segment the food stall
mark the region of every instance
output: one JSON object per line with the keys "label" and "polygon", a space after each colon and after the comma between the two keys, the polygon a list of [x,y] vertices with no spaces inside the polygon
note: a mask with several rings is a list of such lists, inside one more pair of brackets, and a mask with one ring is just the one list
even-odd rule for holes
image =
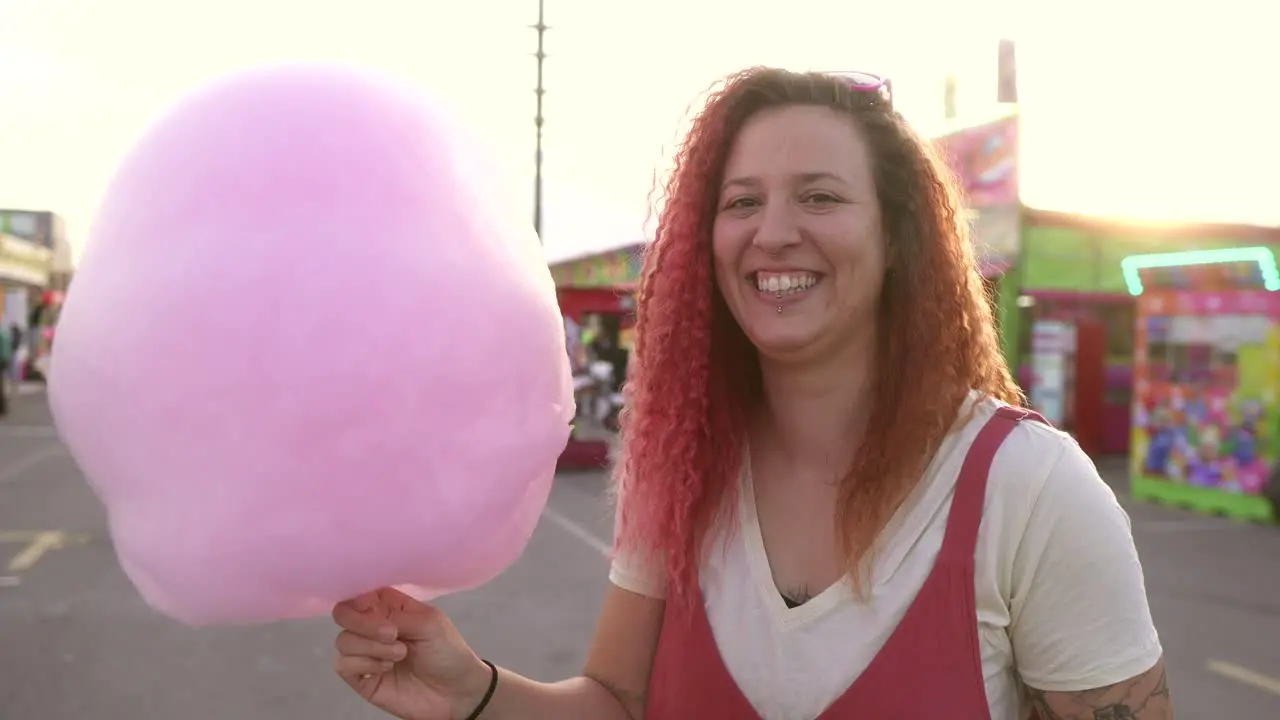
{"label": "food stall", "polygon": [[634,293],[639,280],[642,245],[631,246],[576,258],[552,265],[551,269],[565,326],[567,345],[574,373],[578,413],[570,439],[560,459],[559,467],[562,471],[607,468],[616,434],[618,413],[621,409],[621,386],[626,377],[627,361],[634,345],[635,305]]}
{"label": "food stall", "polygon": [[[16,372],[8,379],[18,381],[30,379],[39,379],[46,364],[51,341],[52,328],[56,322],[56,310],[60,303],[60,294],[48,291],[52,267],[53,252],[47,247],[33,240],[6,233],[0,231],[0,332],[12,333],[15,327],[22,334],[21,346],[14,348]],[[0,368],[1,375],[9,368]]]}
{"label": "food stall", "polygon": [[1122,265],[1129,293],[1137,298],[1134,359],[1135,395],[1130,459],[1133,497],[1246,520],[1274,521],[1274,509],[1262,494],[1267,475],[1280,458],[1280,274],[1273,249],[1264,246],[1137,255],[1124,258]]}

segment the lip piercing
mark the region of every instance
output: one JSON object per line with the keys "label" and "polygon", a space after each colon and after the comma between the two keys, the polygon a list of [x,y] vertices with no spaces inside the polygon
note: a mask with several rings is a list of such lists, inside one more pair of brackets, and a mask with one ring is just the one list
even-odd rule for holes
{"label": "lip piercing", "polygon": [[783,310],[782,306],[777,306],[776,311],[779,314],[781,314]]}

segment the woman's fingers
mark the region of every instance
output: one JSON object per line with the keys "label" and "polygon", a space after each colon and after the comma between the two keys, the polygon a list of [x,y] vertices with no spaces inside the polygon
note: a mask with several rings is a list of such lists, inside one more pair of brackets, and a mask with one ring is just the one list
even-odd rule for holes
{"label": "woman's fingers", "polygon": [[392,670],[394,663],[366,657],[338,655],[334,661],[335,670],[341,679],[350,687],[367,699],[377,687],[381,677]]}
{"label": "woman's fingers", "polygon": [[404,611],[407,610],[415,610],[424,606],[424,604],[399,590],[393,587],[384,587],[375,592],[375,596],[380,603],[390,608]]}
{"label": "woman's fingers", "polygon": [[365,637],[348,630],[344,630],[338,634],[335,644],[336,648],[341,656],[362,657],[383,661],[394,662],[404,659],[407,653],[407,648],[404,643],[396,642],[384,642]]}
{"label": "woman's fingers", "polygon": [[380,613],[377,608],[364,609],[358,600],[340,603],[335,606],[332,614],[335,623],[348,632],[373,640],[389,643],[396,639],[397,629],[387,616],[390,612],[384,606]]}
{"label": "woman's fingers", "polygon": [[397,640],[399,631],[392,616],[426,607],[409,597],[391,589],[383,589],[336,605],[333,610],[333,619],[342,629],[334,642],[338,653],[334,661],[335,671],[352,689],[368,699],[376,692],[385,675],[393,670],[396,662],[403,660],[408,654],[408,645]]}
{"label": "woman's fingers", "polygon": [[389,672],[393,669],[395,663],[368,657],[339,655],[335,659],[335,669],[337,673],[350,683]]}

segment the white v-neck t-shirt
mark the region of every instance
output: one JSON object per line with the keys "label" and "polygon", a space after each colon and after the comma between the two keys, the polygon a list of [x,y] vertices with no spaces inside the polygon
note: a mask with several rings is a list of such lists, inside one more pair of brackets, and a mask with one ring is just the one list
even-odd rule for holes
{"label": "white v-neck t-shirt", "polygon": [[[1045,691],[1081,691],[1117,683],[1148,671],[1163,653],[1151,616],[1128,517],[1089,459],[1069,435],[1035,422],[1023,421],[1004,442],[992,465],[975,555],[975,592],[983,671],[992,720],[1024,720],[1032,710],[1023,683]],[[917,489],[888,524],[875,557],[868,600],[856,599],[848,582],[837,583],[798,607],[789,608],[774,583],[757,516],[750,470],[744,462],[735,527],[722,529],[699,575],[706,611],[723,662],[740,689],[764,720],[812,720],[851,686],[887,641],[930,574],[940,548],[961,463],[978,432],[999,404],[973,395],[978,404],[971,419],[948,435]],[[618,587],[655,598],[665,597],[665,572],[640,558],[620,556],[613,561],[609,579]]]}

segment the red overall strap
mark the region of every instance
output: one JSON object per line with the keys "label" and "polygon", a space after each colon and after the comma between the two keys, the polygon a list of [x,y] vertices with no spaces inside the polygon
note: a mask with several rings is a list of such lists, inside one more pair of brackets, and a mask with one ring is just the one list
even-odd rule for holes
{"label": "red overall strap", "polygon": [[975,436],[959,470],[948,515],[944,538],[930,575],[884,646],[852,686],[825,711],[820,720],[911,720],[936,717],[951,720],[990,720],[989,702],[986,696],[977,619],[975,588],[975,552],[992,462],[1002,443],[1023,419],[1038,419],[1037,415],[1018,408],[999,407]]}
{"label": "red overall strap", "polygon": [[981,524],[990,470],[997,452],[1005,440],[1022,420],[1033,420],[1048,424],[1041,416],[1029,410],[1002,405],[980,430],[963,461],[954,495],[940,557],[973,563],[979,529]]}
{"label": "red overall strap", "polygon": [[[982,668],[976,611],[974,556],[991,466],[1003,441],[1022,420],[1045,421],[1033,412],[1001,406],[979,431],[966,456],[957,479],[942,546],[928,578],[887,642],[857,680],[820,715],[820,720],[915,720],[939,718],[950,720],[991,720]],[[669,602],[650,684],[646,718],[653,720],[746,720],[759,717],[724,666],[706,615],[700,592],[692,606]]]}

